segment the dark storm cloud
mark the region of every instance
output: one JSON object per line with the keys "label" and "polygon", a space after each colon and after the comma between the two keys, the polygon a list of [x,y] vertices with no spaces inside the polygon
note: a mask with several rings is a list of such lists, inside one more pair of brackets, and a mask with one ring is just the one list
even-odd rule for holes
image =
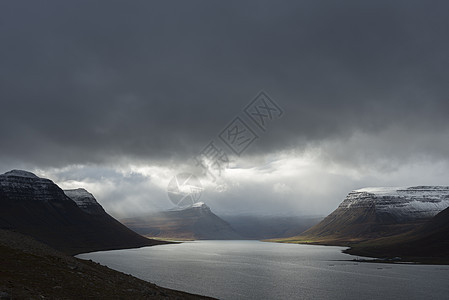
{"label": "dark storm cloud", "polygon": [[[271,127],[267,134],[251,147],[250,155],[291,148],[301,149],[307,145],[350,138],[353,133],[359,131],[375,136],[390,132],[391,127],[418,133],[408,137],[409,151],[427,151],[419,145],[431,142],[429,135],[438,139],[447,132],[449,45],[448,3],[444,1],[270,1],[131,1],[78,1],[70,3],[55,1],[3,1],[0,5],[0,137],[2,142],[1,161],[20,162],[42,167],[81,163],[103,163],[123,157],[155,161],[180,160],[197,153],[263,88],[286,110],[285,116]],[[436,156],[445,156],[447,143],[436,143],[440,150],[431,152]],[[399,160],[402,149],[399,145],[391,149]]]}

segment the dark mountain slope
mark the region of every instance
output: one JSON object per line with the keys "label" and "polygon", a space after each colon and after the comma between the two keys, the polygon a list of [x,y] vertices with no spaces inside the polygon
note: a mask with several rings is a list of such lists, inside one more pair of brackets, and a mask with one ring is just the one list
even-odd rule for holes
{"label": "dark mountain slope", "polygon": [[51,180],[40,178],[29,172],[13,170],[0,176],[0,228],[14,230],[31,236],[57,249],[71,254],[101,250],[148,246],[162,242],[147,239],[130,230],[109,215],[102,209],[95,215],[86,213],[55,184]]}
{"label": "dark mountain slope", "polygon": [[407,233],[386,238],[377,239],[354,245],[346,252],[350,254],[377,257],[401,257],[406,259],[423,261],[423,258],[427,258],[424,261],[435,259],[439,262],[444,258],[446,263],[449,263],[449,208],[447,208],[421,226]]}

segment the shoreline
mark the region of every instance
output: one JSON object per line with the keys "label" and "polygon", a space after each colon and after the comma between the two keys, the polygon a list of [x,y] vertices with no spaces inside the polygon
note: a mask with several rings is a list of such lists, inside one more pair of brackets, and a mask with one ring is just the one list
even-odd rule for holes
{"label": "shoreline", "polygon": [[92,261],[75,257],[57,250],[28,236],[13,231],[0,230],[0,254],[2,258],[2,269],[0,273],[0,294],[7,299],[38,299],[42,298],[59,299],[76,299],[97,298],[106,299],[146,299],[153,298],[176,299],[215,299],[210,297],[162,287],[150,282],[116,270]]}
{"label": "shoreline", "polygon": [[369,250],[363,249],[357,249],[357,246],[362,242],[346,243],[339,242],[333,243],[330,241],[323,242],[315,241],[309,241],[305,242],[297,241],[290,241],[270,239],[271,240],[261,240],[265,242],[293,244],[311,245],[332,246],[345,247],[348,249],[342,250],[342,253],[348,254],[354,256],[358,256],[363,257],[369,259],[361,260],[354,260],[352,261],[375,263],[406,264],[429,265],[449,265],[449,258],[443,257],[424,257],[397,255],[393,252],[374,253]]}

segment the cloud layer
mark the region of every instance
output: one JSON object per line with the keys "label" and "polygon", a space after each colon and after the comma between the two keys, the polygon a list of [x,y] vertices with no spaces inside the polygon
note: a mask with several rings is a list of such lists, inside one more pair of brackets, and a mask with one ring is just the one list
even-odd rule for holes
{"label": "cloud layer", "polygon": [[[110,184],[129,190],[135,184],[135,197],[104,194],[111,204],[125,198],[132,202],[143,197],[137,186],[148,184],[149,173],[130,178],[130,164],[157,170],[169,176],[192,164],[192,158],[227,125],[260,90],[266,90],[286,113],[267,130],[240,158],[232,157],[233,169],[251,169],[253,173],[227,174],[228,186],[239,183],[242,188],[210,197],[214,199],[225,197],[235,199],[229,203],[242,203],[242,199],[265,198],[260,202],[267,212],[276,206],[275,197],[289,198],[286,210],[291,206],[302,209],[311,197],[326,210],[340,200],[343,191],[364,184],[389,184],[382,177],[399,184],[414,182],[404,171],[423,165],[423,177],[437,180],[441,164],[447,164],[449,125],[448,120],[449,22],[447,16],[449,5],[446,1],[377,1],[368,3],[357,1],[245,1],[174,1],[166,2],[80,1],[69,3],[54,1],[10,1],[0,3],[0,37],[3,45],[0,49],[0,138],[2,145],[0,160],[3,172],[15,167],[38,170],[61,181],[79,180],[94,187],[108,180],[124,180]],[[284,170],[278,177],[270,176],[263,184],[252,178],[261,174],[261,165],[275,159],[291,166],[311,153],[313,165],[304,176],[301,170],[287,171],[274,163],[267,167],[271,174]],[[310,194],[296,190],[294,178],[307,177],[308,187],[321,179],[327,183],[323,196],[318,190]],[[151,183],[146,192],[159,199],[164,191]],[[93,172],[96,176],[76,175],[79,168]],[[216,205],[224,210],[232,210],[224,205]]]}

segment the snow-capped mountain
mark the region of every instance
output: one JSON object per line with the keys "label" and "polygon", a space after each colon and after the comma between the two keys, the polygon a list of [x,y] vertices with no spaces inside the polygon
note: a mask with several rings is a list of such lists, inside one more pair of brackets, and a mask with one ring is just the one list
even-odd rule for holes
{"label": "snow-capped mountain", "polygon": [[182,211],[191,208],[196,208],[211,209],[203,202],[196,202],[192,204],[187,206],[179,207],[174,207],[168,210],[169,211]]}
{"label": "snow-capped mountain", "polygon": [[77,204],[78,207],[82,209],[86,213],[95,215],[96,214],[101,214],[105,213],[104,209],[102,207],[97,201],[93,195],[86,190],[82,188],[77,188],[79,189],[64,190],[64,193]]}
{"label": "snow-capped mountain", "polygon": [[338,208],[329,215],[323,221],[296,237],[290,239],[336,244],[345,244],[349,242],[394,235],[412,230],[430,219],[449,206],[449,187],[443,186],[417,186],[413,187],[388,187],[364,188],[350,192]]}
{"label": "snow-capped mountain", "polygon": [[388,187],[366,188],[352,191],[340,205],[338,209],[345,210],[357,207],[357,208],[374,206],[377,216],[382,218],[382,216],[390,217],[399,222],[409,220],[427,219],[434,216],[449,206],[449,187],[441,186],[417,186],[415,187]]}
{"label": "snow-capped mountain", "polygon": [[158,212],[145,216],[125,219],[121,220],[124,224],[138,233],[149,237],[178,239],[182,240],[189,239],[201,239],[205,240],[210,239],[220,240],[233,239],[243,239],[228,223],[213,213],[209,207],[204,202],[198,202],[186,208],[175,208],[168,211]]}
{"label": "snow-capped mountain", "polygon": [[101,206],[90,193],[84,190],[69,191],[68,194],[75,198],[79,205],[65,194],[63,190],[50,180],[39,177],[32,173],[18,170],[13,170],[0,176],[0,228],[13,230],[28,235],[53,247],[71,254],[91,251],[148,246],[161,242],[146,239],[127,228],[105,212]]}
{"label": "snow-capped mountain", "polygon": [[58,187],[49,179],[40,178],[34,174],[30,172],[19,170],[13,170],[0,175],[0,197],[7,196],[11,199],[18,201],[22,200],[43,201],[48,201],[57,196],[62,201],[70,201]]}

